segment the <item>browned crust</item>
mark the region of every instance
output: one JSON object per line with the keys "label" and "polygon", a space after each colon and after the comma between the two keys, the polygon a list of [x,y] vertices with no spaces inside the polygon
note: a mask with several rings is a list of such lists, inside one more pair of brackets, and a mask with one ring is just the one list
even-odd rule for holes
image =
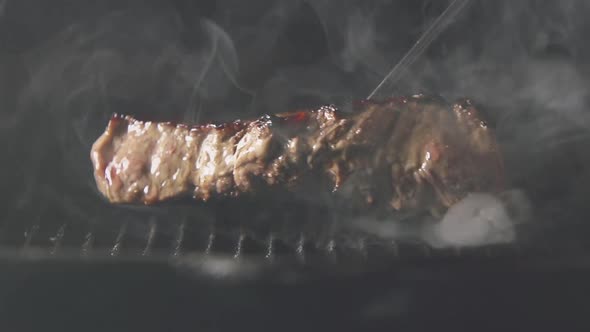
{"label": "browned crust", "polygon": [[[383,206],[397,210],[434,206],[448,207],[471,191],[498,191],[505,187],[504,168],[501,154],[494,133],[471,100],[463,98],[450,106],[439,98],[423,96],[395,97],[382,101],[359,101],[354,104],[354,114],[341,113],[335,106],[325,106],[317,109],[266,115],[254,120],[190,125],[180,123],[142,121],[127,115],[113,115],[105,131],[92,146],[91,157],[98,189],[112,202],[153,204],[176,196],[191,195],[196,199],[207,200],[213,196],[238,196],[242,193],[254,192],[264,187],[292,191],[305,191],[303,195],[315,195],[314,191],[327,189],[337,193],[352,188],[364,208]],[[182,178],[171,185],[171,167],[178,167]],[[154,169],[154,160],[161,166]],[[153,171],[146,170],[149,164]]]}

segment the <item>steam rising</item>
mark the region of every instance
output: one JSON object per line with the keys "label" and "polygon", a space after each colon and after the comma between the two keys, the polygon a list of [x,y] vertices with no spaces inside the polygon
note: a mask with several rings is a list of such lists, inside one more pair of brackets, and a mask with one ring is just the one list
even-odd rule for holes
{"label": "steam rising", "polygon": [[[224,121],[325,103],[345,104],[351,100],[365,97],[444,8],[444,3],[432,1],[266,1],[219,1],[217,12],[207,16],[173,7],[106,10],[91,19],[72,19],[46,39],[21,52],[20,75],[27,80],[15,95],[16,105],[0,125],[0,133],[20,144],[6,149],[12,172],[10,183],[18,187],[8,204],[15,203],[19,214],[40,214],[39,206],[51,201],[56,214],[82,223],[101,218],[139,219],[152,213],[144,209],[106,208],[97,196],[88,156],[91,144],[100,135],[111,113],[118,112],[142,118],[191,122]],[[577,149],[590,140],[590,114],[586,111],[588,96],[587,50],[584,31],[589,5],[579,1],[564,1],[542,5],[539,1],[480,2],[461,15],[414,66],[392,94],[427,92],[440,94],[449,99],[466,95],[485,107],[496,128],[506,160],[512,186],[540,201],[547,197],[558,206],[552,209],[552,218],[585,208],[578,198],[589,193],[582,185],[564,176],[575,174],[588,179],[587,170],[579,167],[590,160]],[[384,237],[418,235],[435,246],[484,244],[516,241],[520,217],[514,217],[514,207],[538,219],[546,214],[541,206],[531,210],[529,199],[516,200],[474,194],[448,212],[439,225],[425,226],[418,231],[364,221],[359,228]],[[157,218],[183,219],[186,215],[171,208]],[[11,13],[11,5],[0,0],[0,22]],[[500,224],[501,236],[490,229],[486,219]],[[474,228],[465,236],[462,222]],[[554,179],[542,175],[548,170]]]}

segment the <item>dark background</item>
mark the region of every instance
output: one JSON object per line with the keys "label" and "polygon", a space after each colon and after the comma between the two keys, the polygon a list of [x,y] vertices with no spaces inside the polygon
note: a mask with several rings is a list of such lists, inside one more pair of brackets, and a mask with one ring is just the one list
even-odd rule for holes
{"label": "dark background", "polygon": [[[583,1],[473,1],[388,93],[437,93],[448,99],[467,95],[483,105],[494,123],[506,157],[512,187],[524,190],[534,204],[534,222],[530,232],[521,235],[520,239],[567,255],[516,255],[494,260],[480,253],[476,259],[423,259],[408,263],[387,260],[387,270],[348,277],[332,272],[329,277],[298,283],[229,283],[182,270],[162,258],[174,251],[180,223],[188,240],[182,251],[203,250],[207,245],[210,226],[229,216],[207,207],[159,207],[151,209],[109,206],[95,191],[88,151],[113,112],[165,120],[194,122],[223,121],[327,103],[342,105],[366,97],[448,4],[437,1],[130,1],[66,1],[0,0],[0,94],[2,159],[0,212],[2,227],[0,242],[7,252],[3,256],[0,321],[16,331],[42,327],[46,330],[153,330],[198,326],[255,329],[343,329],[361,326],[416,329],[437,327],[483,329],[488,323],[497,328],[549,328],[584,318],[587,273],[585,250],[588,208],[588,84],[587,4]],[[90,233],[95,257],[114,252],[129,254],[130,260],[103,260],[65,256],[88,243]],[[241,228],[253,227],[264,202],[239,210]],[[153,259],[132,259],[144,251],[151,229],[157,229]],[[233,234],[213,249],[232,252],[240,235]],[[252,259],[263,256],[266,249],[253,246]],[[339,271],[343,266],[320,263],[321,269]],[[22,248],[37,248],[36,254],[23,254]],[[308,276],[318,269],[302,270]]]}

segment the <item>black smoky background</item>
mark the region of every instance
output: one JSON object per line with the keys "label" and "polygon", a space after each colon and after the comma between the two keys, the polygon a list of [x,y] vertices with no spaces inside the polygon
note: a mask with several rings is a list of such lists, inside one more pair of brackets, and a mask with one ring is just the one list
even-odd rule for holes
{"label": "black smoky background", "polygon": [[[34,244],[51,246],[60,235],[79,247],[100,239],[89,234],[102,233],[110,244],[123,232],[142,241],[155,227],[162,246],[174,246],[179,230],[197,239],[194,250],[208,244],[211,226],[233,222],[227,208],[183,205],[147,207],[112,206],[105,202],[95,188],[89,156],[90,146],[103,131],[112,112],[128,114],[144,119],[195,123],[252,118],[264,114],[331,103],[346,106],[353,100],[365,98],[446,7],[446,1],[323,1],[236,1],[52,1],[0,1],[0,90],[2,150],[2,242],[21,243],[35,229]],[[533,231],[540,242],[558,245],[585,237],[590,175],[588,149],[590,122],[588,108],[588,47],[586,42],[588,2],[572,1],[473,1],[409,69],[401,81],[387,88],[389,94],[435,93],[449,99],[468,96],[482,107],[496,128],[505,157],[512,188],[522,189],[534,203]],[[314,211],[298,203],[269,210],[267,202],[249,201],[232,209],[242,220],[235,234],[251,230],[257,236],[276,230],[296,237],[302,230],[314,234],[327,234],[317,225],[330,225],[335,216],[324,211]],[[271,227],[258,220],[292,217],[304,225],[291,231],[291,224],[278,223]]]}

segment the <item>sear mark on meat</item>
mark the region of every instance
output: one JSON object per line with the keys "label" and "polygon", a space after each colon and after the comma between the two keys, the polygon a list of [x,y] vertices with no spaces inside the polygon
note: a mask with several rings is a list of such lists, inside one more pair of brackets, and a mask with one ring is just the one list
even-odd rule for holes
{"label": "sear mark on meat", "polygon": [[264,193],[294,193],[311,201],[327,195],[359,210],[401,211],[426,210],[442,212],[471,192],[496,192],[504,188],[503,161],[493,133],[471,101],[465,98],[450,105],[442,100],[420,95],[408,97],[398,97],[380,102],[364,101],[357,103],[353,113],[342,113],[332,106],[265,116],[255,120],[193,126],[181,124],[141,121],[128,116],[113,115],[104,132],[93,145],[91,155],[96,183],[99,189],[111,203],[152,204],[183,196],[192,196],[195,200],[207,201],[212,198],[257,195]]}

